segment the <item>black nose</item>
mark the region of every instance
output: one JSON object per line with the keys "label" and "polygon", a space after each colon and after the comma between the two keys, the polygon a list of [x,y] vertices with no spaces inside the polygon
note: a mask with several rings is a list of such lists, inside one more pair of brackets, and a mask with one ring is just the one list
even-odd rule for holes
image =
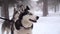
{"label": "black nose", "polygon": [[38,21],[39,17],[39,16],[37,16],[36,18]]}

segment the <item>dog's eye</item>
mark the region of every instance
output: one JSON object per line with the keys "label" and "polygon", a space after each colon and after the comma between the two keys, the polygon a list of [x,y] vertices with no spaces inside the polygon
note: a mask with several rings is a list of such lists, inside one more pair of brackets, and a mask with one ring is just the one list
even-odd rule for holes
{"label": "dog's eye", "polygon": [[32,13],[29,13],[29,15],[32,15]]}

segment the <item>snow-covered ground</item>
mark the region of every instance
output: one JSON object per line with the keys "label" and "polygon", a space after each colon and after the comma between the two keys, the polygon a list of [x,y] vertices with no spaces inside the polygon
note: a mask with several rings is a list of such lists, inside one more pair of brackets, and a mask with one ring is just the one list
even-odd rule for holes
{"label": "snow-covered ground", "polygon": [[37,23],[34,24],[33,34],[60,34],[60,12],[55,12],[57,13],[50,11],[47,17],[42,17],[42,13],[40,12],[41,13],[37,12],[36,13],[37,15],[41,15]]}
{"label": "snow-covered ground", "polygon": [[40,18],[36,24],[34,24],[33,34],[60,34],[60,17],[40,17]]}
{"label": "snow-covered ground", "polygon": [[[57,13],[51,12],[48,13],[50,14],[46,17],[42,17],[42,11],[41,14],[38,10],[38,12],[34,12],[39,16],[40,16],[39,21],[38,19],[37,23],[34,23],[34,27],[32,32],[34,33],[32,34],[60,34],[60,12],[55,12]],[[1,34],[1,25],[3,22],[4,21],[0,20],[0,34]],[[11,10],[12,14],[10,12],[10,15],[14,14],[13,13]],[[11,17],[12,16],[10,16],[10,17]]]}

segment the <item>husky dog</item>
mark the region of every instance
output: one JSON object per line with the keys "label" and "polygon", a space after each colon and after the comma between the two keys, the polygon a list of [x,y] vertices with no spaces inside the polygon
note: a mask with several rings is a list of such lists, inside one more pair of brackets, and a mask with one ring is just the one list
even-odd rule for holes
{"label": "husky dog", "polygon": [[[14,18],[10,19],[14,21],[14,30],[14,34],[32,34],[33,23],[38,22],[36,21],[40,18],[38,16],[32,15],[34,14],[29,11],[31,9],[27,6],[21,5],[17,4],[17,5],[14,9],[15,13],[14,11],[13,17]],[[11,29],[11,23],[13,23],[13,22],[11,22],[7,20],[5,20],[2,25],[2,34],[4,34],[5,31],[7,31],[7,34],[9,34],[9,32]]]}
{"label": "husky dog", "polygon": [[[14,12],[13,17],[11,20],[13,20],[15,23],[17,21],[21,11],[22,14],[25,8],[23,4],[19,5],[18,3],[14,8]],[[2,25],[1,31],[2,29],[2,34],[4,34],[5,30],[7,33],[8,34],[9,34],[9,31],[11,31],[11,23],[14,23],[7,20],[5,20]],[[16,7],[16,8],[15,9],[15,7]]]}
{"label": "husky dog", "polygon": [[20,13],[18,20],[15,22],[14,27],[14,34],[32,34],[33,24],[34,23],[36,23],[39,18],[39,17],[34,15],[34,14],[29,11],[30,9],[27,5],[26,8],[23,13]]}

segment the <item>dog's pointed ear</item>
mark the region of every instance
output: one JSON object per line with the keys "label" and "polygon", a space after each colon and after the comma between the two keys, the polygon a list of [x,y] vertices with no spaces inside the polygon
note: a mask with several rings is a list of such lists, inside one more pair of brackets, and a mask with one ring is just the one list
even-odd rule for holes
{"label": "dog's pointed ear", "polygon": [[26,8],[27,10],[31,10],[30,9],[27,5]]}

